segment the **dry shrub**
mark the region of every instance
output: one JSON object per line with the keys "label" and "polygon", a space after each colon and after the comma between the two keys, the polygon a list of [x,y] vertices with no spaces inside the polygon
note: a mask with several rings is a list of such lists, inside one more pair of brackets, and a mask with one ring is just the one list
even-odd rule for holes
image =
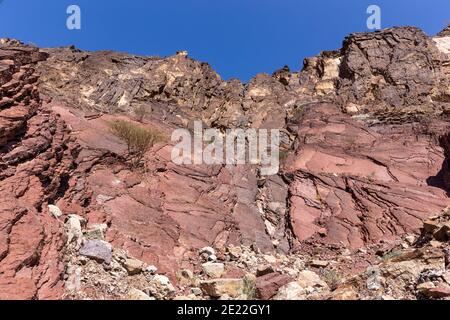
{"label": "dry shrub", "polygon": [[115,120],[108,122],[108,124],[114,134],[122,140],[127,144],[128,153],[132,159],[133,165],[139,165],[146,152],[155,144],[163,140],[163,136],[159,131],[146,128],[131,122],[124,120]]}

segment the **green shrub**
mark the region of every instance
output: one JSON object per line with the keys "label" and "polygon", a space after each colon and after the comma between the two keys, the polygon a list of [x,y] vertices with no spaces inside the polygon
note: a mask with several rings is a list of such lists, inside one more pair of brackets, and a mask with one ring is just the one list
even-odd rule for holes
{"label": "green shrub", "polygon": [[163,137],[161,133],[155,130],[150,129],[141,127],[141,126],[131,122],[123,120],[115,120],[108,122],[108,124],[112,131],[114,135],[115,135],[122,140],[127,144],[128,153],[132,158],[134,165],[138,165],[144,156],[147,151],[155,144],[162,141]]}
{"label": "green shrub", "polygon": [[343,278],[341,274],[334,270],[329,270],[325,269],[321,271],[322,276],[324,280],[332,290],[335,290],[339,285]]}

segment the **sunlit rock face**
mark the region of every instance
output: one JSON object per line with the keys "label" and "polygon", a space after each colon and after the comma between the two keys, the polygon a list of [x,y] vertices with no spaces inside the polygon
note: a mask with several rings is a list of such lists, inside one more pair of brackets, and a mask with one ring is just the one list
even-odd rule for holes
{"label": "sunlit rock face", "polygon": [[[123,293],[96,286],[92,270],[96,269],[110,286],[129,285],[128,275],[118,275],[94,261],[87,262],[79,254],[79,247],[89,240],[112,254],[110,263],[121,265],[132,258],[168,277],[153,285],[174,293],[167,281],[178,284],[180,270],[201,271],[199,253],[203,247],[214,247],[215,253],[205,258],[224,262],[231,249],[242,246],[262,255],[279,254],[286,256],[324,249],[337,255],[343,250],[364,248],[384,242],[397,241],[407,234],[417,234],[424,221],[449,205],[448,139],[450,35],[447,30],[431,38],[417,28],[405,27],[370,33],[353,34],[344,39],[343,48],[306,59],[302,71],[294,72],[285,67],[270,75],[260,74],[245,84],[237,80],[224,81],[208,64],[192,60],[185,51],[169,57],[144,57],[112,52],[85,52],[75,48],[41,49],[29,47],[12,40],[0,40],[0,231],[0,298],[60,298],[69,291],[78,291],[73,297],[120,298]],[[192,129],[195,120],[203,121],[204,126],[223,130],[237,128],[279,129],[281,133],[282,164],[278,175],[262,176],[258,165],[177,165],[171,161],[171,133],[178,128]],[[108,122],[119,119],[159,131],[168,137],[145,154],[145,170],[136,170],[127,160],[125,143],[112,134]],[[226,271],[233,277],[255,271],[241,264]],[[140,121],[135,114],[137,107],[148,111]],[[48,205],[56,205],[62,214],[55,215]],[[82,273],[88,280],[82,284],[78,279]],[[141,297],[148,297],[137,284]],[[374,256],[370,249],[365,261]],[[137,275],[133,281],[145,281]]]}

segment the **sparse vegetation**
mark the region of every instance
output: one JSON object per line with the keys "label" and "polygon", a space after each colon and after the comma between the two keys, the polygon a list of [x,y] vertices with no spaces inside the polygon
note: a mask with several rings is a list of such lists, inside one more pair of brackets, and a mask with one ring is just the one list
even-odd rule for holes
{"label": "sparse vegetation", "polygon": [[256,288],[255,281],[252,279],[245,277],[243,280],[244,283],[243,288],[243,293],[248,296],[246,297],[251,300],[257,299],[256,298]]}
{"label": "sparse vegetation", "polygon": [[284,163],[287,159],[289,155],[289,150],[280,150],[279,153],[279,161],[282,163]]}
{"label": "sparse vegetation", "polygon": [[147,106],[141,105],[137,105],[139,106],[134,107],[133,111],[136,117],[137,121],[142,122],[143,122],[144,118],[150,114],[149,107]]}
{"label": "sparse vegetation", "polygon": [[383,256],[382,257],[382,261],[389,261],[394,259],[402,255],[402,250],[394,250],[388,253]]}
{"label": "sparse vegetation", "polygon": [[108,123],[113,133],[127,144],[128,154],[131,158],[133,166],[139,166],[143,157],[148,150],[155,144],[162,141],[163,137],[161,133],[155,130],[144,128],[136,124],[129,121],[123,120],[115,120]]}
{"label": "sparse vegetation", "polygon": [[336,289],[340,283],[343,277],[341,274],[334,270],[323,269],[321,272],[322,275],[324,280],[332,290]]}

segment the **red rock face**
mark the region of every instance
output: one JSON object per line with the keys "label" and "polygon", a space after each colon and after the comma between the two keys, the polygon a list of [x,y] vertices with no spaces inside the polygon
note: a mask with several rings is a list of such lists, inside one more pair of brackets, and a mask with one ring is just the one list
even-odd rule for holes
{"label": "red rock face", "polygon": [[41,106],[36,85],[37,78],[34,74],[33,64],[46,57],[35,49],[24,47],[9,47],[5,49],[0,46],[0,80],[2,103],[0,114],[0,287],[0,299],[51,299],[60,297],[63,291],[62,275],[64,270],[62,259],[64,244],[63,232],[60,223],[47,213],[46,203],[53,200],[63,187],[63,176],[68,173],[73,159],[74,146],[70,141],[65,124],[57,116]]}
{"label": "red rock face", "polygon": [[53,107],[78,135],[82,150],[76,161],[77,167],[69,182],[72,191],[57,203],[64,212],[75,212],[87,218],[88,224],[108,223],[107,240],[117,247],[126,249],[135,257],[149,264],[156,265],[159,270],[173,276],[175,271],[184,266],[190,266],[189,258],[197,256],[197,250],[203,247],[212,245],[216,248],[224,251],[227,244],[243,244],[256,246],[263,251],[272,251],[274,247],[262,221],[259,217],[259,212],[254,200],[257,192],[256,171],[243,167],[232,168],[203,166],[180,167],[172,163],[170,157],[172,146],[163,144],[155,146],[149,153],[146,174],[134,172],[122,161],[113,156],[113,152],[123,152],[124,146],[120,140],[112,137],[106,123],[115,116],[104,116],[90,121],[79,118],[59,106]]}
{"label": "red rock face", "polygon": [[[195,270],[199,260],[198,249],[211,245],[220,260],[229,245],[252,247],[256,251],[289,254],[307,247],[355,249],[383,241],[395,240],[408,233],[418,233],[423,221],[448,206],[449,171],[448,66],[449,57],[438,49],[433,40],[415,28],[398,28],[376,33],[352,35],[346,39],[343,49],[306,60],[304,70],[296,74],[285,68],[270,75],[258,75],[247,84],[236,81],[224,81],[208,66],[181,55],[165,58],[139,57],[107,52],[89,53],[72,48],[50,49],[43,52],[12,42],[0,47],[0,298],[29,299],[61,298],[64,293],[64,278],[66,239],[63,223],[67,215],[76,214],[87,220],[84,229],[106,223],[105,240],[115,249],[123,249],[131,256],[157,268],[160,274],[165,274],[176,284],[179,269]],[[170,159],[173,143],[167,141],[175,128],[191,128],[193,120],[202,120],[208,126],[218,128],[260,128],[281,130],[282,150],[288,155],[279,174],[269,177],[260,176],[257,166],[177,166]],[[138,106],[151,110],[139,125],[161,131],[167,138],[146,153],[144,170],[135,170],[127,160],[125,144],[111,133],[108,121],[122,119],[136,123],[133,112]],[[259,279],[260,296],[268,299],[292,278],[277,274]],[[48,213],[48,204],[56,204],[64,214],[58,219]],[[43,104],[38,94],[48,97]]]}
{"label": "red rock face", "polygon": [[[440,210],[448,204],[446,192],[440,188],[430,184],[430,178],[439,174],[444,160],[442,149],[417,123],[394,125],[389,124],[370,126],[347,115],[342,114],[333,104],[319,104],[311,107],[311,111],[301,117],[298,123],[299,141],[295,156],[291,157],[286,169],[286,175],[290,180],[290,217],[294,233],[298,240],[315,239],[322,242],[354,248],[363,247],[367,242],[375,243],[381,240],[393,239],[404,233],[418,232],[422,225],[422,221]],[[449,125],[445,122],[435,123],[441,132]]]}

